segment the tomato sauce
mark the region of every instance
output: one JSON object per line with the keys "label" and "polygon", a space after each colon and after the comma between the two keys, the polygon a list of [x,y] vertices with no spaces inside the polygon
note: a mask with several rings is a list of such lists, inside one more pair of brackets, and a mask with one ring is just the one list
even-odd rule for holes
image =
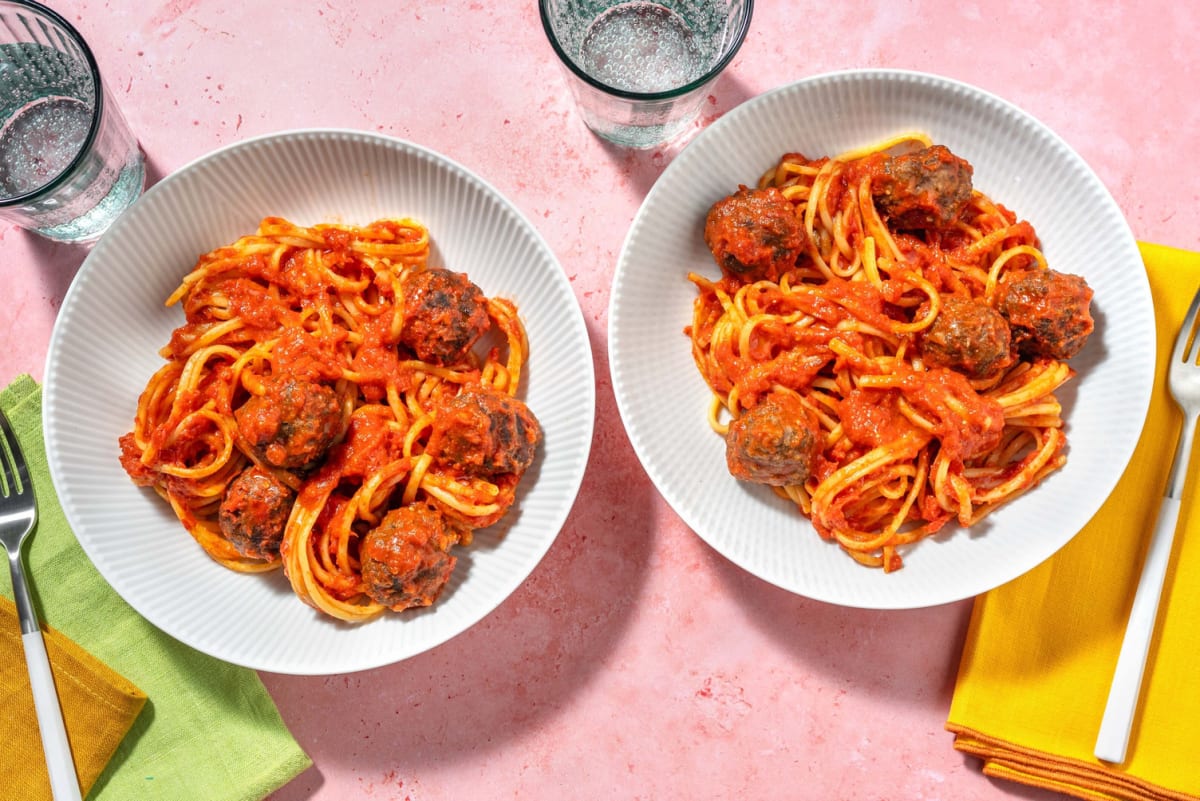
{"label": "tomato sauce", "polygon": [[955,462],[970,459],[994,448],[999,444],[1004,428],[1004,411],[998,402],[975,392],[966,378],[957,372],[942,367],[920,372],[912,371],[903,379],[900,390],[918,411],[932,418],[936,424],[936,434],[942,447]]}
{"label": "tomato sauce", "polygon": [[854,444],[871,449],[889,444],[908,434],[919,430],[899,410],[897,403],[900,393],[894,390],[862,390],[856,389],[847,394],[838,404],[838,413],[845,434]]}

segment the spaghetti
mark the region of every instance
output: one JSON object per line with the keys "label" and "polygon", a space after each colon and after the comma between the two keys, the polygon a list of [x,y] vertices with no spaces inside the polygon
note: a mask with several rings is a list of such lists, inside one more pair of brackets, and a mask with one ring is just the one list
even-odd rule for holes
{"label": "spaghetti", "polygon": [[474,530],[496,523],[513,503],[517,484],[533,460],[542,433],[535,417],[516,395],[529,343],[513,302],[486,295],[463,274],[429,265],[430,237],[423,225],[410,219],[382,220],[361,227],[327,224],[304,228],[277,217],[266,217],[255,233],[203,255],[166,304],[181,304],[186,318],[160,353],[167,362],[154,374],[138,401],[133,430],[120,439],[122,464],[136,484],[151,487],[165,499],[204,551],[227,568],[248,573],[283,568],[298,597],[318,610],[345,621],[365,621],[385,611],[432,604],[442,592],[456,563],[451,547],[470,544]]}
{"label": "spaghetti", "polygon": [[1082,278],[1049,269],[1032,226],[972,187],[972,165],[918,133],[829,158],[809,159],[798,153],[785,154],[759,181],[712,205],[703,234],[722,274],[718,281],[690,273],[698,292],[688,333],[696,365],[713,393],[709,425],[725,438],[728,470],[739,479],[766,484],[809,517],[820,536],[838,544],[859,563],[891,571],[902,567],[901,550],[954,521],[968,527],[1065,464],[1062,409],[1053,392],[1074,374],[1066,360],[1079,351],[1092,330],[1091,291]]}

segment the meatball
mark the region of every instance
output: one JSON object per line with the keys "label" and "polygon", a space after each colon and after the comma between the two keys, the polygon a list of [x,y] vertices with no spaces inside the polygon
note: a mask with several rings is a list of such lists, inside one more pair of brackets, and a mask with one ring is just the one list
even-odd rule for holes
{"label": "meatball", "polygon": [[799,484],[807,480],[815,459],[821,448],[821,433],[815,417],[794,393],[774,392],[732,421],[726,434],[726,459],[729,472],[737,479],[776,486]]}
{"label": "meatball", "polygon": [[219,509],[218,520],[222,535],[245,557],[274,561],[280,558],[280,545],[295,497],[295,493],[269,473],[256,466],[251,466],[238,475],[228,486]]}
{"label": "meatball", "polygon": [[360,558],[363,590],[371,599],[396,611],[431,605],[443,590],[458,560],[448,550],[459,541],[459,534],[435,508],[422,504],[397,507],[388,512],[380,523],[364,537],[360,550]]}
{"label": "meatball", "polygon": [[490,328],[490,319],[487,313],[486,298],[480,289],[463,274],[440,268],[430,268],[409,274],[402,285],[404,321],[400,339],[421,360],[440,365],[460,362],[475,343]]}
{"label": "meatball", "polygon": [[707,214],[704,231],[704,240],[723,272],[749,281],[763,279],[776,280],[785,272],[794,267],[806,244],[805,229],[796,215],[794,206],[778,188],[750,189],[742,186],[736,193],[716,202]]}
{"label": "meatball", "polygon": [[968,162],[956,156],[944,146],[937,145],[895,157],[878,156],[871,165],[871,192],[877,208],[893,230],[925,230],[945,227],[957,218],[971,197],[973,168]]}
{"label": "meatball", "polygon": [[540,425],[532,413],[522,401],[507,394],[481,385],[468,385],[438,409],[433,425],[429,446],[430,453],[442,461],[456,465],[469,475],[480,477],[491,477],[507,473],[522,474],[532,463],[541,435]]}
{"label": "meatball", "polygon": [[302,469],[313,465],[320,460],[341,432],[342,404],[336,392],[330,386],[286,377],[268,383],[264,395],[251,397],[234,412],[241,436],[270,464],[285,469]]}
{"label": "meatball", "polygon": [[997,307],[1007,320],[1012,330],[1014,343],[1022,354],[1063,360],[1071,358],[1081,350],[1095,325],[1089,308],[1093,292],[1082,277],[1049,270],[1027,270],[1006,274],[1000,281]]}
{"label": "meatball", "polygon": [[1014,359],[1011,346],[1011,336],[1008,324],[1000,313],[981,302],[957,296],[943,297],[941,308],[935,320],[920,336],[920,350],[925,362],[930,366],[954,369],[971,378],[981,379],[991,376],[1013,363]]}

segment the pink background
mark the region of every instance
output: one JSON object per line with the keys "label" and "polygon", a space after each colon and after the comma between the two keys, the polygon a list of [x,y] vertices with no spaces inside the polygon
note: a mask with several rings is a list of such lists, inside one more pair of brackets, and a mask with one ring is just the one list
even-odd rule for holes
{"label": "pink background", "polygon": [[[149,160],[152,182],[222,144],[288,128],[334,126],[382,132],[431,147],[473,169],[515,203],[548,240],[573,285],[590,329],[599,385],[593,452],[578,502],[552,549],[524,586],[481,623],[439,648],[396,665],[361,673],[317,678],[262,675],[285,720],[316,765],[271,797],[275,801],[519,798],[626,799],[1050,799],[1058,796],[983,777],[977,761],[957,754],[944,728],[970,602],[902,613],[843,609],[791,595],[745,574],[708,548],[667,508],[641,469],[623,432],[612,395],[605,344],[610,280],[626,230],[643,197],[675,151],[626,151],[604,145],[585,129],[574,111],[533,2],[402,2],[375,0],[208,0],[62,0],[53,4],[83,31]],[[1000,94],[1050,125],[1087,160],[1110,189],[1140,240],[1200,249],[1200,102],[1200,4],[1175,0],[955,2],[800,3],[760,0],[746,44],[705,104],[702,126],[759,92],[823,71],[856,67],[898,67],[939,73]],[[40,380],[56,311],[86,250],[46,242],[0,223],[0,385],[26,371]]]}

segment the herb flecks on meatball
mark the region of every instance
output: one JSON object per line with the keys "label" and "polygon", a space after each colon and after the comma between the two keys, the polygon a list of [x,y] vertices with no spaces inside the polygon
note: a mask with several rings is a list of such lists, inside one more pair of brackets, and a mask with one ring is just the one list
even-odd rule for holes
{"label": "herb flecks on meatball", "polygon": [[276,561],[280,558],[280,546],[295,497],[294,492],[275,478],[272,474],[252,465],[237,476],[228,486],[218,512],[218,520],[221,533],[240,554],[248,558]]}
{"label": "herb flecks on meatball", "polygon": [[428,450],[436,459],[455,465],[469,476],[490,477],[507,473],[520,475],[531,465],[542,436],[540,425],[524,402],[503,392],[480,385],[469,385],[439,407],[434,422]]}
{"label": "herb flecks on meatball", "polygon": [[971,197],[973,169],[968,162],[956,156],[946,146],[936,145],[912,153],[895,156],[880,154],[863,163],[871,172],[871,193],[877,208],[892,230],[923,230],[946,227],[957,219]]}
{"label": "herb flecks on meatball", "polygon": [[775,280],[794,267],[806,244],[805,228],[797,217],[795,207],[778,188],[750,189],[743,186],[735,193],[716,202],[708,212],[704,230],[704,240],[723,272],[747,280]]}
{"label": "herb flecks on meatball", "polygon": [[378,526],[365,536],[360,550],[363,590],[371,599],[395,611],[430,605],[441,595],[458,560],[448,550],[461,539],[458,533],[436,508],[423,504],[397,507],[388,512]]}
{"label": "herb flecks on meatball", "polygon": [[991,377],[1015,362],[1008,323],[999,312],[982,302],[957,296],[946,296],[934,321],[919,337],[921,355],[928,366],[954,369],[971,378],[980,379]]}
{"label": "herb flecks on meatball", "polygon": [[1082,277],[1049,270],[1033,269],[1006,274],[1000,281],[997,308],[1009,322],[1017,348],[1024,354],[1063,360],[1071,358],[1081,350],[1095,326],[1089,309],[1093,292]]}
{"label": "herb flecks on meatball", "polygon": [[777,391],[767,396],[754,407],[743,412],[730,423],[725,437],[727,466],[731,474],[737,479],[775,486],[800,484],[807,480],[821,445],[821,433],[814,416],[794,393]]}
{"label": "herb flecks on meatball", "polygon": [[328,385],[284,376],[267,382],[265,394],[252,396],[234,412],[239,432],[266,462],[276,467],[292,470],[304,469],[318,462],[341,433],[342,405],[337,393]]}
{"label": "herb flecks on meatball", "polygon": [[455,364],[462,361],[475,343],[490,327],[486,298],[482,291],[463,274],[442,268],[429,268],[409,274],[402,283],[403,301],[403,324],[400,339],[421,360],[439,365]]}

